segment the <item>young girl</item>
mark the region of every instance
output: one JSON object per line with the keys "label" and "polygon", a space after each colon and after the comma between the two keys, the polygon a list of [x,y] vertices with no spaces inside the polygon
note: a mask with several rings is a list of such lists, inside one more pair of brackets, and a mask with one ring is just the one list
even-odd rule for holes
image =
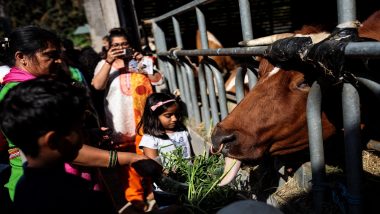
{"label": "young girl", "polygon": [[160,159],[160,163],[165,167],[167,163],[167,157],[177,149],[180,148],[184,158],[191,158],[190,136],[185,126],[181,123],[180,103],[173,94],[159,93],[152,93],[147,99],[142,119],[137,126],[138,133],[144,132],[144,134],[138,147],[141,148],[146,156],[156,160]]}

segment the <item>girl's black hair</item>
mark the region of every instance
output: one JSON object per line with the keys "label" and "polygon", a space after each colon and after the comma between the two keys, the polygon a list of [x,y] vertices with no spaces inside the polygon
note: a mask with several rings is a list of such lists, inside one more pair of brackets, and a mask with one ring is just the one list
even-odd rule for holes
{"label": "girl's black hair", "polygon": [[123,28],[112,28],[109,32],[109,44],[111,48],[112,41],[114,37],[124,37],[130,44],[129,43],[130,47],[132,44],[130,43],[131,41],[130,37],[127,33]]}
{"label": "girl's black hair", "polygon": [[[182,122],[182,115],[181,102],[179,97],[175,97],[173,94],[165,93],[153,93],[147,98],[145,106],[143,115],[140,121],[137,125],[136,129],[138,134],[142,136],[141,129],[144,134],[148,134],[156,137],[164,139],[169,139],[165,132],[165,130],[158,118],[163,112],[170,107],[175,104],[178,106],[178,115],[176,115],[178,121],[177,124],[176,130],[179,131],[186,129]],[[153,111],[151,107],[159,102],[164,102],[171,99],[175,99],[175,101],[166,103],[160,106]]]}
{"label": "girl's black hair", "polygon": [[24,26],[15,29],[9,36],[7,42],[5,39],[1,39],[2,43],[0,50],[0,55],[4,60],[7,65],[13,66],[15,62],[14,56],[17,51],[19,51],[28,56],[33,57],[36,53],[45,49],[48,47],[49,43],[56,47],[60,51],[60,39],[56,34],[52,32],[36,26]]}

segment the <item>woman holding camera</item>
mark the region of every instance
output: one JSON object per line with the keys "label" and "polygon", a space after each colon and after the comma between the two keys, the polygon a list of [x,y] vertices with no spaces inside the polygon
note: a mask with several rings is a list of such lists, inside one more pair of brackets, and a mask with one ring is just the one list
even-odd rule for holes
{"label": "woman holding camera", "polygon": [[[104,104],[106,119],[106,125],[113,130],[111,138],[118,149],[122,151],[141,153],[138,146],[142,136],[136,134],[136,124],[140,121],[145,104],[146,98],[153,92],[152,85],[158,83],[162,78],[161,73],[153,73],[152,62],[150,58],[144,56],[140,53],[133,50],[130,46],[126,32],[120,28],[115,28],[110,30],[109,35],[110,47],[104,60],[100,61],[95,69],[94,76],[92,80],[93,87],[98,90],[105,90],[105,97]],[[144,209],[145,205],[144,190],[141,183],[141,178],[131,167],[127,167],[122,175],[127,175],[125,195],[126,199],[138,208]]]}

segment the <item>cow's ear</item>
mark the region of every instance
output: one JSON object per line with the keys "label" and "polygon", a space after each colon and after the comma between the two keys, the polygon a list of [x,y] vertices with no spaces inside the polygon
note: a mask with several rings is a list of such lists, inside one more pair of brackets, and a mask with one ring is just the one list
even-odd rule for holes
{"label": "cow's ear", "polygon": [[261,56],[254,56],[252,57],[255,61],[259,62],[264,58]]}

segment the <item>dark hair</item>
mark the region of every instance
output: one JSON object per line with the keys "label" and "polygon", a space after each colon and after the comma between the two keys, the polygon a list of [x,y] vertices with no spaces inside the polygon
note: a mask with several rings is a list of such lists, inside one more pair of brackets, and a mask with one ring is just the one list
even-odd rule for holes
{"label": "dark hair", "polygon": [[[164,139],[169,139],[165,132],[165,130],[158,118],[163,112],[174,104],[178,105],[178,110],[177,121],[178,119],[176,130],[184,130],[185,128],[181,121],[182,120],[180,100],[178,96],[177,99],[173,94],[165,93],[153,93],[147,98],[142,117],[136,128],[137,132],[141,135],[141,128],[145,134],[150,134],[150,135]],[[154,111],[150,108],[160,102],[164,102],[171,99],[175,99],[175,101],[166,103],[158,107]]]}
{"label": "dark hair", "polygon": [[86,92],[83,88],[77,87],[68,82],[58,81],[49,77],[44,76],[31,80],[23,82],[12,88],[4,98],[0,106],[0,126],[2,131],[6,137],[26,154],[35,157],[39,154],[38,139],[49,131],[55,131],[59,134],[66,135],[72,130],[74,125],[81,123],[88,100]]}
{"label": "dark hair", "polygon": [[101,58],[97,52],[91,47],[89,46],[85,46],[87,47],[82,48],[80,53],[79,60],[78,58],[80,65],[81,63],[83,75],[85,76],[87,83],[90,83],[93,77],[93,73],[95,69],[97,64],[101,59]]}
{"label": "dark hair", "polygon": [[17,28],[10,34],[9,39],[8,45],[5,47],[0,47],[0,51],[2,56],[6,57],[6,61],[8,65],[14,65],[15,61],[14,57],[16,52],[19,51],[28,56],[32,57],[38,52],[43,50],[47,48],[49,43],[50,43],[58,49],[60,49],[60,40],[57,35],[50,31],[41,28],[36,26],[26,26]]}
{"label": "dark hair", "polygon": [[[107,52],[109,48],[110,47],[106,48],[106,47],[102,45],[102,48],[100,53],[99,54],[100,58],[102,59],[106,59],[107,55]],[[105,35],[102,39],[102,40],[106,40],[108,44],[109,47],[110,45],[110,39],[109,35]]]}
{"label": "dark hair", "polygon": [[111,46],[113,38],[116,37],[123,37],[130,43],[131,41],[128,34],[127,33],[123,28],[112,28],[109,32],[109,43]]}

